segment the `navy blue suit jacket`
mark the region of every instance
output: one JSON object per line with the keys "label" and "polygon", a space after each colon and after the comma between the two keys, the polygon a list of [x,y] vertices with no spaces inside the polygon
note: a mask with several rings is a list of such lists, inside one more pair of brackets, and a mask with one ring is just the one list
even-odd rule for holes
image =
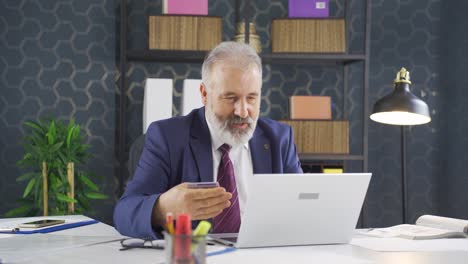
{"label": "navy blue suit jacket", "polygon": [[[205,108],[194,109],[188,116],[177,117],[152,123],[147,131],[145,145],[133,178],[127,185],[124,193],[117,205],[114,212],[114,223],[117,230],[124,235],[134,237],[147,237],[158,238],[160,229],[154,230],[151,225],[152,209],[160,194],[183,182],[213,181],[213,162],[210,132],[205,119]],[[252,138],[249,142],[254,173],[301,173],[302,171],[293,140],[293,133],[291,127],[266,118],[259,118],[256,129]]]}

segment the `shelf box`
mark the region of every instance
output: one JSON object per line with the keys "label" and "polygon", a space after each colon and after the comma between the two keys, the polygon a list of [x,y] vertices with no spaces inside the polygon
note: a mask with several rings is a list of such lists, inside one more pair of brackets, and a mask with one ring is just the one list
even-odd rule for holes
{"label": "shelf box", "polygon": [[294,139],[298,153],[343,154],[349,154],[349,121],[305,120],[280,120],[280,122],[290,125],[294,132]]}
{"label": "shelf box", "polygon": [[272,23],[272,52],[275,53],[287,52],[294,53],[302,52],[321,53],[345,53],[346,49],[345,30],[345,20],[336,18],[326,19],[318,18],[320,19],[274,19]]}
{"label": "shelf box", "polygon": [[331,96],[311,96],[295,95],[290,97],[290,103],[289,101],[290,111],[290,119],[304,119],[327,120],[332,120],[331,101]]}
{"label": "shelf box", "polygon": [[208,51],[212,49],[221,42],[222,36],[222,21],[221,17],[203,16],[176,16],[165,15],[161,16],[149,16],[149,49],[166,50],[181,50],[204,51]]}

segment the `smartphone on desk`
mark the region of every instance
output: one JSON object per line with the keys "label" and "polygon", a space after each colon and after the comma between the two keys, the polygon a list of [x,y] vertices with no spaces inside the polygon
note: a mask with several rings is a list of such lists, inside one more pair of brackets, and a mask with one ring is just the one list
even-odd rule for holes
{"label": "smartphone on desk", "polygon": [[219,186],[218,182],[190,182],[186,184],[188,184],[188,188],[191,189],[208,188],[212,188],[219,187]]}
{"label": "smartphone on desk", "polygon": [[65,220],[49,219],[42,219],[44,220],[40,220],[29,222],[24,223],[17,225],[21,228],[40,228],[65,223]]}

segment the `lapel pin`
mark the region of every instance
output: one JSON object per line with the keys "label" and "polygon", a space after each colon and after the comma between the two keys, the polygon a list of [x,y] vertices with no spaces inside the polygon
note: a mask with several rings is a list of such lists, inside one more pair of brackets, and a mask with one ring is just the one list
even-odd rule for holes
{"label": "lapel pin", "polygon": [[269,149],[269,144],[264,144],[264,149],[267,150]]}

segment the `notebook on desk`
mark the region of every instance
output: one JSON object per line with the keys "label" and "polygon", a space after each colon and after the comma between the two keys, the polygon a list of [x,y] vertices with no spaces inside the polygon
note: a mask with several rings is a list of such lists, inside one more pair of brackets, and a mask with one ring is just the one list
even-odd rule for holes
{"label": "notebook on desk", "polygon": [[248,201],[242,217],[242,223],[238,234],[211,234],[210,238],[216,241],[239,248],[259,247],[347,243],[351,240],[371,177],[371,173],[345,173],[341,174],[256,174],[247,181],[247,196]]}

